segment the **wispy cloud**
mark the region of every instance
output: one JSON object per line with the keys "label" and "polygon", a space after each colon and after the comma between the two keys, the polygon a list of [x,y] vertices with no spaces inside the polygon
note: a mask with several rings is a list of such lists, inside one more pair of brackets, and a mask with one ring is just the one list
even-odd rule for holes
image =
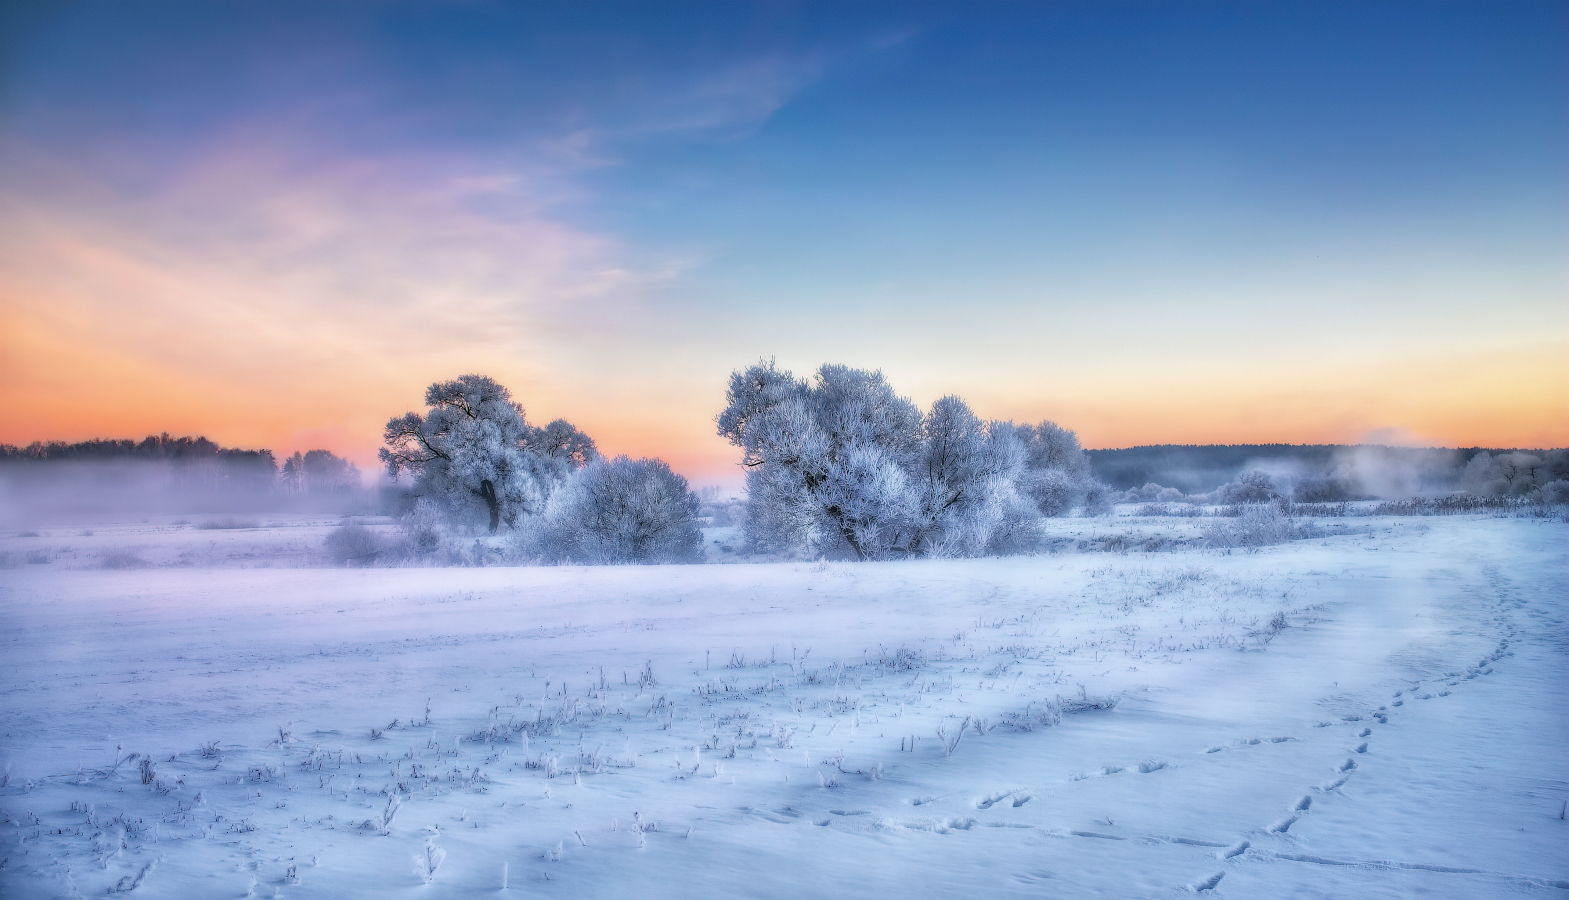
{"label": "wispy cloud", "polygon": [[[649,258],[607,236],[572,227],[547,215],[550,187],[535,190],[531,175],[476,167],[471,161],[416,156],[319,157],[277,138],[227,142],[154,191],[135,195],[34,155],[26,188],[16,182],[0,200],[5,249],[0,254],[0,286],[9,318],[30,326],[7,329],[1,339],[11,401],[22,402],[27,382],[48,371],[54,393],[76,393],[86,407],[131,359],[158,385],[141,405],[156,420],[159,405],[197,382],[226,384],[243,403],[266,406],[315,393],[316,415],[325,401],[308,385],[329,382],[343,398],[333,416],[365,402],[360,394],[508,357],[514,369],[548,364],[557,345],[580,343],[591,330],[635,311],[644,290],[679,275],[680,262]],[[76,348],[74,371],[61,371],[61,347]]]}

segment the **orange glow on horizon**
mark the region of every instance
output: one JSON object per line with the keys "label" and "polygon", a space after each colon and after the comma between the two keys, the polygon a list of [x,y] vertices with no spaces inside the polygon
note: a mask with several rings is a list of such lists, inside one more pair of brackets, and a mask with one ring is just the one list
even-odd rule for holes
{"label": "orange glow on horizon", "polygon": [[[1431,338],[1419,348],[1392,346],[1372,361],[1350,349],[1218,341],[1211,347],[1159,336],[1109,350],[1077,334],[1099,335],[1100,325],[1064,317],[1058,330],[1036,325],[1009,330],[979,316],[936,329],[900,320],[878,335],[877,308],[844,302],[846,319],[829,329],[773,309],[771,319],[746,320],[700,309],[676,316],[661,305],[683,269],[669,260],[634,271],[612,241],[526,214],[504,221],[476,220],[460,202],[482,186],[418,182],[406,192],[391,174],[353,170],[290,183],[253,153],[199,172],[169,196],[147,202],[70,196],[51,204],[0,197],[0,404],[0,443],[142,437],[149,434],[203,435],[226,446],[271,449],[277,457],[319,446],[373,471],[386,419],[419,408],[427,384],[474,371],[506,384],[536,424],[564,417],[593,436],[604,453],[662,457],[695,484],[740,485],[736,452],[713,431],[731,369],[775,352],[803,377],[824,360],[884,369],[891,383],[924,408],[944,392],[961,395],[982,418],[1059,421],[1091,448],[1170,443],[1363,443],[1540,447],[1569,445],[1569,345],[1547,321],[1537,334],[1456,350],[1461,337]],[[192,234],[157,218],[171,204],[181,211],[169,221],[212,222],[212,235]],[[239,222],[223,218],[232,205],[253,217]]]}

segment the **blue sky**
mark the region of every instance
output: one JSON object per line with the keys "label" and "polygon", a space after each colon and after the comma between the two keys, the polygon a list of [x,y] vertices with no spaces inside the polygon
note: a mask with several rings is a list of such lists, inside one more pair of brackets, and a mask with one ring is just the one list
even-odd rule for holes
{"label": "blue sky", "polygon": [[1097,447],[1162,442],[1394,440],[1454,444],[1569,444],[1569,320],[1564,259],[1569,138],[1569,7],[1562,3],[158,4],[132,2],[8,6],[0,78],[0,297],[19,326],[0,345],[7,404],[25,408],[0,441],[183,430],[286,451],[320,444],[367,460],[384,419],[416,404],[423,384],[475,370],[498,377],[540,418],[569,417],[616,451],[664,455],[698,482],[730,479],[730,452],[711,432],[728,371],[767,356],[803,372],[829,361],[881,368],[919,403],[957,392],[986,417],[1060,420]]}

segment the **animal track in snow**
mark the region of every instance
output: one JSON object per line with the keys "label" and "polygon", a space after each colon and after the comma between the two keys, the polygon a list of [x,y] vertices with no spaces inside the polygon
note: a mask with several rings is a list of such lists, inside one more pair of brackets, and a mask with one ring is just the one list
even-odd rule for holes
{"label": "animal track in snow", "polygon": [[1269,827],[1268,831],[1272,833],[1286,833],[1293,824],[1299,820],[1300,816],[1294,815],[1278,821]]}
{"label": "animal track in snow", "polygon": [[1358,766],[1354,759],[1348,758],[1337,767],[1337,771],[1344,773],[1353,770]]}
{"label": "animal track in snow", "polygon": [[1227,845],[1210,841],[1181,837],[1153,835],[1152,837],[1158,840],[1185,845],[1215,848],[1225,848]]}
{"label": "animal track in snow", "polygon": [[1291,808],[1293,812],[1303,812],[1308,810],[1312,804],[1312,798],[1304,794]]}
{"label": "animal track in snow", "polygon": [[1369,746],[1368,742],[1363,742],[1353,749],[1356,753],[1363,754],[1367,752]]}
{"label": "animal track in snow", "polygon": [[1370,728],[1364,728],[1356,735],[1359,737],[1369,737],[1372,733]]}
{"label": "animal track in snow", "polygon": [[1092,773],[1079,773],[1070,777],[1069,781],[1076,781],[1085,780],[1090,778],[1110,776],[1126,771],[1125,767],[1113,765],[1102,766],[1099,771]]}
{"label": "animal track in snow", "polygon": [[1003,792],[1005,793],[992,794],[975,802],[975,808],[982,810],[987,810],[997,803],[1009,797],[1014,792]]}
{"label": "animal track in snow", "polygon": [[1137,767],[1139,772],[1143,774],[1149,774],[1167,768],[1167,762],[1151,760],[1139,763]]}
{"label": "animal track in snow", "polygon": [[1012,802],[1012,808],[1018,808],[1029,802],[1032,798],[1032,795],[1019,795],[1014,798]]}
{"label": "animal track in snow", "polygon": [[1349,776],[1343,776],[1333,781],[1327,782],[1316,789],[1326,793],[1338,789],[1349,781]]}
{"label": "animal track in snow", "polygon": [[1207,878],[1196,881],[1189,885],[1190,890],[1195,893],[1214,890],[1224,876],[1225,872],[1218,872]]}

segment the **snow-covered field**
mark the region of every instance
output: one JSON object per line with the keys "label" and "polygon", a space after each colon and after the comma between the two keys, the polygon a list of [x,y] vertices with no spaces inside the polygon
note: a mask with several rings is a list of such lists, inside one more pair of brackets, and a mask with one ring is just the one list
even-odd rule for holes
{"label": "snow-covered field", "polygon": [[1165,897],[1199,890],[1230,897],[1562,897],[1569,886],[1569,526],[1548,519],[1448,517],[1356,520],[1346,533],[1247,552],[1071,552],[1000,560],[583,568],[337,569],[314,567],[328,519],[221,528],[160,521],[7,535],[0,581],[0,758],[9,768],[0,796],[0,897],[88,897],[119,889],[147,898],[342,897]]}

